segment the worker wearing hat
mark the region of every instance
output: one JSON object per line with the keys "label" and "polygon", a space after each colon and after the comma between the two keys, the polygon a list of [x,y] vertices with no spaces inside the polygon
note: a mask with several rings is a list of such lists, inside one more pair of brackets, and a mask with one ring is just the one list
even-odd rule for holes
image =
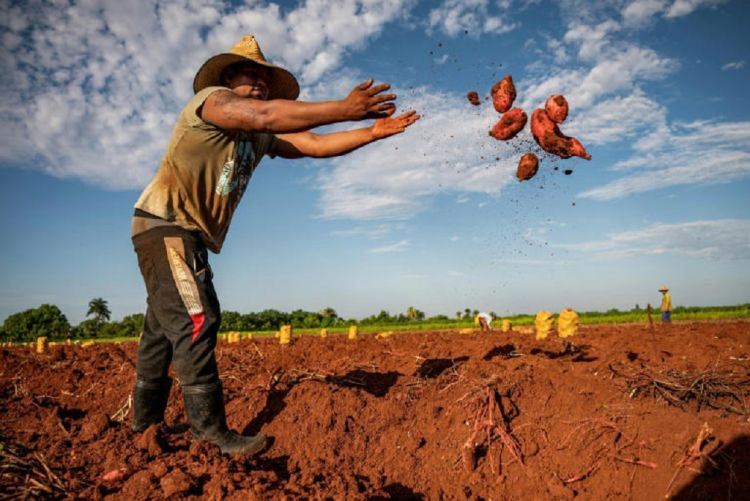
{"label": "worker wearing hat", "polygon": [[[254,36],[244,36],[229,52],[210,57],[197,72],[193,85],[195,94],[179,115],[159,169],[135,205],[131,236],[149,298],[143,334],[139,343],[133,399],[133,430],[140,431],[163,420],[172,381],[168,376],[169,364],[173,363],[184,397],[185,409],[194,437],[217,444],[227,454],[255,454],[264,448],[267,441],[265,436],[242,436],[227,428],[222,389],[214,353],[221,317],[207,250],[219,254],[234,212],[257,165],[264,156],[288,158],[339,156],[378,140],[403,132],[420,117],[413,111],[394,117],[396,94],[387,93],[389,86],[368,80],[355,87],[344,99],[324,102],[298,102],[299,86],[292,73],[266,60]],[[326,124],[375,118],[367,127],[316,135],[309,130]]]}
{"label": "worker wearing hat", "polygon": [[672,308],[671,295],[669,294],[669,290],[666,285],[661,285],[659,290],[662,294],[661,308],[661,319],[663,323],[671,323],[671,314]]}

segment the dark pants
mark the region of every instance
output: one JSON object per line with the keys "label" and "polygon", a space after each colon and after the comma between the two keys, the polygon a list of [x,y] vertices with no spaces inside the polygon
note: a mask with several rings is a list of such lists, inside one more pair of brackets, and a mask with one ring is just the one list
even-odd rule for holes
{"label": "dark pants", "polygon": [[212,281],[212,275],[208,260],[207,251],[198,234],[175,227],[170,226],[156,228],[135,236],[132,240],[148,295],[148,303],[143,334],[139,345],[136,369],[138,378],[150,381],[160,380],[166,376],[170,362],[173,361],[181,386],[212,383],[219,380],[214,352],[220,320],[220,307]]}

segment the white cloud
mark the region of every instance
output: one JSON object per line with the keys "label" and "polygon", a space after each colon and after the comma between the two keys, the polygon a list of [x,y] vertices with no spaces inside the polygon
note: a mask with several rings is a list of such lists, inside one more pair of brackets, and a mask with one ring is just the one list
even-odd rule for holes
{"label": "white cloud", "polygon": [[691,13],[697,9],[704,6],[715,6],[726,2],[728,0],[675,0],[666,13],[664,17],[671,18],[684,16]]}
{"label": "white cloud", "polygon": [[580,197],[601,200],[609,200],[621,198],[634,194],[678,185],[726,183],[750,175],[750,122],[717,122],[702,121],[686,124],[677,124],[657,134],[652,138],[646,138],[645,143],[636,142],[634,155],[613,165],[613,170],[629,172],[626,176],[599,187],[580,193]]}
{"label": "white cloud", "polygon": [[721,68],[722,71],[737,70],[741,69],[742,68],[746,65],[746,61],[745,60],[741,60],[739,61],[735,61],[724,64]]}
{"label": "white cloud", "polygon": [[624,7],[622,11],[623,22],[627,25],[641,25],[653,19],[656,14],[662,13],[668,4],[668,0],[634,0]]}
{"label": "white cloud", "polygon": [[444,0],[440,6],[431,10],[428,15],[428,30],[438,29],[448,36],[454,37],[468,33],[472,38],[484,33],[502,34],[516,29],[520,24],[506,21],[509,16],[509,10],[510,2],[501,2],[497,3],[498,12],[492,14],[489,0]]}
{"label": "white cloud", "polygon": [[[3,95],[0,108],[4,118],[0,131],[0,161],[14,166],[37,169],[59,177],[74,177],[111,188],[132,188],[144,186],[158,166],[178,110],[192,94],[192,78],[202,63],[211,55],[228,50],[245,33],[255,33],[267,58],[297,73],[307,94],[322,92],[317,84],[339,66],[343,58],[377,36],[387,24],[402,18],[413,6],[416,0],[335,0],[326,2],[307,0],[291,10],[282,10],[277,4],[254,1],[238,5],[227,0],[209,0],[197,3],[180,0],[147,0],[136,2],[97,0],[83,2],[31,0],[6,9],[0,22]],[[350,91],[356,76],[350,71],[336,81]]]}
{"label": "white cloud", "polygon": [[388,245],[373,248],[368,251],[371,253],[387,253],[402,252],[406,250],[410,244],[408,240],[401,240],[401,241]]}
{"label": "white cloud", "polygon": [[617,259],[648,255],[675,254],[718,261],[723,260],[750,260],[750,219],[721,219],[719,220],[704,220],[673,224],[655,224],[642,230],[628,231],[608,235],[606,239],[573,244],[557,244],[553,247],[583,252],[605,259]]}
{"label": "white cloud", "polygon": [[491,106],[472,107],[463,95],[455,95],[420,87],[405,95],[397,90],[403,103],[425,115],[403,134],[369,145],[348,155],[331,160],[332,167],[321,171],[317,184],[321,192],[320,201],[322,217],[335,218],[368,219],[386,218],[405,219],[426,208],[435,194],[459,192],[465,198],[465,192],[495,194],[506,184],[514,182],[518,156],[512,147],[536,147],[526,130],[510,144],[492,139],[487,133],[499,117]]}

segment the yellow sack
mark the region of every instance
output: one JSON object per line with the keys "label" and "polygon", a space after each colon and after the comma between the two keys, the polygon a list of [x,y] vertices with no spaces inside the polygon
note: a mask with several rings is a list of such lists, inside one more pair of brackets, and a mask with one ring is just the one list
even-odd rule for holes
{"label": "yellow sack", "polygon": [[40,353],[45,353],[48,349],[49,344],[48,342],[48,338],[46,337],[38,337],[36,341],[36,352],[42,354]]}
{"label": "yellow sack", "polygon": [[463,328],[458,331],[459,334],[470,334],[474,333],[475,329],[471,328]]}
{"label": "yellow sack", "polygon": [[348,339],[353,340],[357,339],[358,335],[358,327],[355,325],[353,325],[349,327],[348,334]]}
{"label": "yellow sack", "polygon": [[560,312],[557,323],[558,336],[562,338],[570,337],[576,334],[579,323],[579,318],[577,313],[570,308],[566,308]]}
{"label": "yellow sack", "polygon": [[393,335],[395,333],[392,331],[385,331],[379,333],[375,336],[377,340],[378,339],[384,339],[389,337]]}
{"label": "yellow sack", "polygon": [[535,321],[536,339],[539,340],[544,339],[547,337],[553,326],[553,313],[546,311],[539,311],[535,317]]}
{"label": "yellow sack", "polygon": [[508,319],[503,319],[501,323],[501,331],[504,332],[508,332],[512,331],[512,322]]}
{"label": "yellow sack", "polygon": [[290,343],[292,335],[292,325],[283,325],[280,330],[279,333],[280,344],[285,345]]}
{"label": "yellow sack", "polygon": [[322,328],[320,332],[320,337],[325,338],[328,336],[328,330],[326,328]]}
{"label": "yellow sack", "polygon": [[227,342],[230,343],[235,343],[239,342],[240,339],[239,332],[231,331],[227,333]]}

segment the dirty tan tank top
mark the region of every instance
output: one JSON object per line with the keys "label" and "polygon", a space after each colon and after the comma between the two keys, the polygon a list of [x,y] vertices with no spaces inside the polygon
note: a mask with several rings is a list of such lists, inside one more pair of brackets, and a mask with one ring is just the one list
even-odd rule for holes
{"label": "dirty tan tank top", "polygon": [[[157,172],[136,203],[135,208],[177,225],[187,230],[200,232],[206,247],[216,253],[220,252],[234,212],[256,167],[264,155],[275,156],[271,153],[276,137],[272,134],[223,130],[203,120],[197,113],[210,94],[226,87],[207,87],[195,95],[183,109],[177,120],[165,155]],[[134,233],[139,228],[134,220]]]}

